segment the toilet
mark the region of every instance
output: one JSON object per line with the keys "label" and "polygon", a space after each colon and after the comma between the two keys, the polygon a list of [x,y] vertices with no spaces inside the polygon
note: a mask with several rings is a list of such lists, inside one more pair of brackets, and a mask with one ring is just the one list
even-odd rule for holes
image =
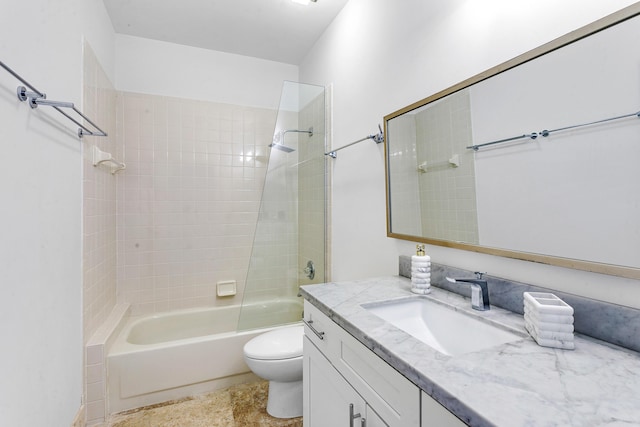
{"label": "toilet", "polygon": [[292,418],[302,416],[303,407],[303,344],[304,326],[291,326],[267,332],[256,337],[247,342],[244,347],[244,358],[246,363],[253,372],[260,377],[269,381],[267,408],[268,415],[278,418]]}

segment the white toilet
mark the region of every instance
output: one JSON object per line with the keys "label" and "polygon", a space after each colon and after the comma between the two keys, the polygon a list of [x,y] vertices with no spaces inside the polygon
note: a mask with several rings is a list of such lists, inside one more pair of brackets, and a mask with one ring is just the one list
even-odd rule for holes
{"label": "white toilet", "polygon": [[248,366],[256,375],[269,381],[267,408],[268,415],[278,418],[292,418],[302,416],[303,408],[303,344],[304,326],[293,326],[267,332],[252,339],[244,345],[244,359]]}

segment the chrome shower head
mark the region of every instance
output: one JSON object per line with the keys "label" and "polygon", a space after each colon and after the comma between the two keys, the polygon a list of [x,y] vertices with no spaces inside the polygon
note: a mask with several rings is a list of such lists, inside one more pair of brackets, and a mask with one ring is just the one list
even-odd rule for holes
{"label": "chrome shower head", "polygon": [[296,149],[283,145],[286,134],[291,132],[296,133],[308,133],[309,137],[313,136],[313,127],[311,127],[307,130],[301,130],[293,129],[285,130],[281,132],[277,132],[274,136],[273,142],[269,146],[269,147],[278,149],[287,153],[291,153]]}
{"label": "chrome shower head", "polygon": [[296,150],[280,143],[272,142],[274,143],[269,144],[269,147],[278,149],[286,153],[290,153]]}

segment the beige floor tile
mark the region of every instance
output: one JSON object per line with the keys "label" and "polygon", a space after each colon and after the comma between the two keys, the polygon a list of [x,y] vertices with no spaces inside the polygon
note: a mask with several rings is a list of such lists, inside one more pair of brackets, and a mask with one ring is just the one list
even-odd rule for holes
{"label": "beige floor tile", "polygon": [[284,420],[271,417],[266,412],[268,383],[264,381],[255,383],[240,385],[205,395],[147,407],[112,416],[108,423],[108,427],[302,427],[302,418]]}

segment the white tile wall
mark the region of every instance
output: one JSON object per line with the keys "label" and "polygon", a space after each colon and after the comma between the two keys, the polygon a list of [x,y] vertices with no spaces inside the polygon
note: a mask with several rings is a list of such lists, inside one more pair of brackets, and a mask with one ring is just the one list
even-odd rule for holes
{"label": "white tile wall", "polygon": [[108,133],[108,137],[83,137],[83,264],[83,341],[86,345],[89,338],[105,320],[116,303],[116,177],[110,174],[110,169],[104,166],[94,167],[92,163],[92,147],[97,145],[100,150],[116,154],[115,91],[88,44],[84,44],[83,101],[83,112]]}
{"label": "white tile wall", "polygon": [[302,142],[299,146],[300,150],[298,171],[299,181],[298,196],[299,206],[298,211],[299,221],[298,244],[298,269],[303,270],[306,266],[308,260],[313,260],[316,271],[316,277],[312,280],[301,274],[297,284],[321,283],[325,281],[325,245],[326,229],[325,206],[327,201],[326,190],[326,162],[334,160],[324,155],[325,149],[326,124],[325,115],[325,97],[323,93],[303,108],[300,114],[300,127],[305,130],[312,126],[315,134],[310,138],[302,134]]}
{"label": "white tile wall", "polygon": [[123,326],[125,321],[129,314],[130,308],[128,304],[116,304],[107,318],[94,333],[86,344],[85,349],[85,394],[84,398],[85,412],[85,417],[87,425],[93,425],[104,422],[107,409],[107,378],[106,365],[105,361],[109,347]]}
{"label": "white tile wall", "polygon": [[105,407],[106,374],[104,370],[105,343],[98,344],[91,339],[102,331],[116,303],[116,184],[117,176],[111,175],[110,168],[103,166],[93,167],[92,148],[96,146],[103,151],[116,154],[116,93],[89,45],[85,43],[83,53],[83,112],[107,133],[107,137],[83,136],[83,236],[83,324],[84,362],[83,423],[89,425],[104,421]]}
{"label": "white tile wall", "polygon": [[[272,139],[276,112],[272,110],[132,93],[119,93],[117,102],[118,154],[127,164],[127,171],[118,178],[117,249],[118,301],[131,303],[133,315],[200,306],[241,302],[268,160],[268,145]],[[235,298],[218,299],[215,295],[215,283],[222,280],[237,280],[239,292]]]}

